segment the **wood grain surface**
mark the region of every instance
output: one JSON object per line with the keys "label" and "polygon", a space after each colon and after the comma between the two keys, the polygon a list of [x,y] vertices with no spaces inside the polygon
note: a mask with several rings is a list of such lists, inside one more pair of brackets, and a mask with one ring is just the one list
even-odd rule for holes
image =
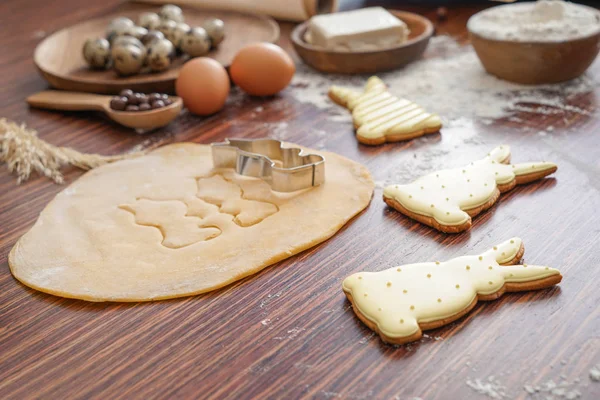
{"label": "wood grain surface", "polygon": [[[3,166],[0,172],[0,399],[124,398],[193,398],[440,399],[488,399],[467,384],[501,382],[509,398],[546,398],[541,395],[529,396],[523,388],[567,379],[584,399],[600,399],[600,382],[591,382],[588,371],[600,362],[600,138],[600,119],[596,116],[597,92],[578,96],[572,104],[591,111],[589,116],[569,112],[543,116],[532,114],[519,115],[531,130],[525,133],[509,120],[458,130],[450,129],[412,141],[373,147],[358,145],[350,125],[337,123],[315,106],[296,101],[293,86],[274,98],[260,99],[234,94],[225,110],[207,119],[186,114],[164,129],[141,137],[95,113],[56,112],[28,109],[24,100],[28,95],[47,88],[32,64],[33,49],[43,36],[67,25],[130,7],[115,0],[92,1],[68,0],[7,0],[0,2],[0,116],[27,123],[47,141],[85,151],[113,154],[139,147],[182,141],[209,143],[231,137],[283,136],[271,128],[285,126],[285,139],[304,145],[328,149],[368,165],[376,180],[422,165],[441,167],[451,156],[460,161],[477,159],[500,142],[512,145],[514,162],[541,159],[554,160],[560,167],[554,177],[520,187],[504,195],[496,205],[475,219],[472,230],[458,235],[443,234],[413,221],[386,207],[377,188],[371,206],[330,240],[223,289],[202,296],[144,304],[91,303],[64,299],[34,291],[18,283],[10,274],[6,255],[19,237],[29,229],[44,206],[63,188],[37,176],[19,187]],[[343,278],[359,270],[377,271],[397,265],[478,253],[517,234],[525,241],[525,261],[560,268],[564,278],[560,286],[536,292],[507,294],[497,301],[479,303],[469,315],[413,344],[396,347],[386,345],[355,316],[340,287]],[[474,8],[464,7],[449,10],[448,20],[437,24],[438,31],[466,39],[465,23]],[[281,44],[291,50],[287,37],[293,26],[283,23]],[[543,138],[535,132],[552,124],[556,130]],[[71,182],[82,173],[71,169],[65,177]],[[423,13],[435,20],[435,10],[419,9]]]}

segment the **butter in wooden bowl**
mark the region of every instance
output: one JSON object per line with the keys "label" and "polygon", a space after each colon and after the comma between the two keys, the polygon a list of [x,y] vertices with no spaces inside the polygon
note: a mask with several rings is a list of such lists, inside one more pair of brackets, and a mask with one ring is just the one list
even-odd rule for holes
{"label": "butter in wooden bowl", "polygon": [[305,41],[315,46],[330,50],[345,51],[358,51],[379,50],[399,45],[407,41],[410,31],[406,23],[381,7],[371,7],[352,11],[314,16],[310,19],[305,36]]}
{"label": "butter in wooden bowl", "polygon": [[291,38],[295,49],[305,63],[318,70],[324,72],[352,74],[373,73],[399,68],[419,58],[427,46],[434,31],[432,23],[428,19],[417,14],[394,10],[387,10],[381,7],[372,7],[352,11],[313,16],[309,21],[297,26],[292,33]]}

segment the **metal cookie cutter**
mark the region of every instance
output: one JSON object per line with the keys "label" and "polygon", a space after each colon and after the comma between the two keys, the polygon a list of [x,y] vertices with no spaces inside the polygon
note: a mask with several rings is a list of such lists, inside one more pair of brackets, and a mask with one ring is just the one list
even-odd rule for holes
{"label": "metal cookie cutter", "polygon": [[223,142],[211,144],[214,168],[234,168],[239,175],[259,178],[268,183],[274,191],[283,192],[291,192],[320,185],[325,181],[325,159],[321,155],[313,154],[303,154],[303,150],[299,148],[284,148],[282,141],[271,139],[227,139]]}

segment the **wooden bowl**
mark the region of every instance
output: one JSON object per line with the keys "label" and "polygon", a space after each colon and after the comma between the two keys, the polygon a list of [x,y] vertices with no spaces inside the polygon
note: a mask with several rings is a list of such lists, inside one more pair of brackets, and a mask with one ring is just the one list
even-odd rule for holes
{"label": "wooden bowl", "polygon": [[394,69],[405,65],[419,58],[425,50],[434,31],[433,25],[428,19],[417,14],[399,11],[388,10],[393,14],[406,23],[411,32],[407,41],[398,46],[375,51],[351,52],[328,50],[307,43],[304,39],[308,26],[308,22],[298,25],[293,31],[291,37],[295,49],[305,63],[316,69],[324,72],[345,74],[372,73]]}
{"label": "wooden bowl", "polygon": [[[127,16],[135,21],[141,12],[159,10],[146,6],[142,6],[133,11],[123,12],[84,22],[54,33],[38,45],[34,54],[34,62],[41,74],[54,88],[72,91],[114,94],[126,88],[145,93],[151,92],[174,93],[174,84],[180,68],[189,58],[179,56],[169,70],[159,73],[147,73],[126,77],[120,77],[112,70],[93,70],[88,67],[82,55],[82,47],[87,38],[105,37],[106,27],[109,21],[119,16]],[[217,49],[211,51],[207,56],[219,61],[223,66],[228,67],[236,53],[247,44],[258,41],[275,42],[279,37],[279,26],[271,17],[230,11],[217,11],[193,9],[184,9],[186,21],[190,26],[199,26],[207,18],[214,17],[222,19],[225,24],[226,34],[225,39]]]}
{"label": "wooden bowl", "polygon": [[600,49],[600,32],[588,37],[562,42],[527,42],[509,41],[488,39],[470,31],[470,39],[476,53],[487,72],[500,78],[509,81],[522,84],[545,84],[562,82],[576,78],[585,72],[595,59]]}

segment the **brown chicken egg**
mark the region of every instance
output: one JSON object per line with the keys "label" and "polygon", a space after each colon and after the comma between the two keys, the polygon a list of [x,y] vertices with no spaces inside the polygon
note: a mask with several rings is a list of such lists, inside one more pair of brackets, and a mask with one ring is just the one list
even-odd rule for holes
{"label": "brown chicken egg", "polygon": [[233,82],[248,94],[256,96],[266,96],[273,95],[284,89],[290,82],[295,72],[295,66],[293,61],[289,55],[280,47],[270,43],[257,43],[245,46],[236,55],[230,67],[230,72]]}
{"label": "brown chicken egg", "polygon": [[230,89],[230,83],[228,75],[224,67],[218,62],[213,59],[205,57],[199,57],[191,60],[184,64],[179,73],[176,83],[176,92],[178,96],[182,98],[185,106],[190,112],[200,115],[208,115],[216,113],[222,109],[228,96]]}

